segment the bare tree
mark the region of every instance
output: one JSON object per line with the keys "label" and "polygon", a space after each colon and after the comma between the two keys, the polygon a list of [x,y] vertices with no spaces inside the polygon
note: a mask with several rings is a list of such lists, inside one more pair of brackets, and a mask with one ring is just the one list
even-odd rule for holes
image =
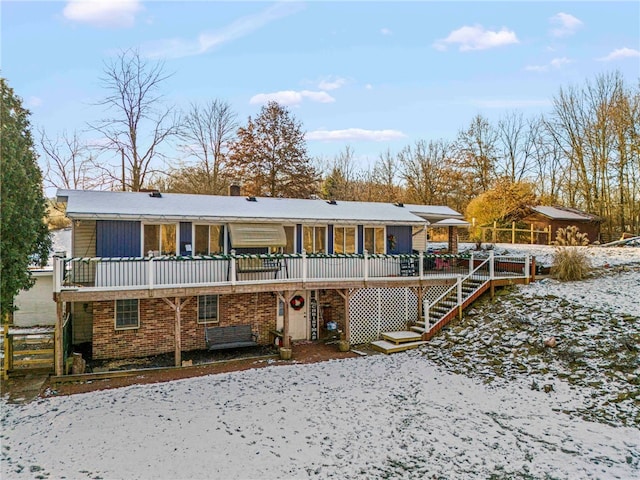
{"label": "bare tree", "polygon": [[238,127],[237,116],[232,110],[228,103],[216,99],[203,106],[192,104],[189,112],[184,115],[179,136],[183,142],[181,146],[189,155],[197,159],[197,165],[185,169],[185,173],[197,182],[197,193],[224,194],[228,187],[228,177],[225,167],[228,156],[229,143],[234,140],[235,132]]}
{"label": "bare tree", "polygon": [[397,158],[393,156],[388,149],[385,153],[380,155],[371,172],[371,178],[374,184],[378,187],[375,201],[390,202],[394,202],[403,200],[403,193],[398,181],[399,168]]}
{"label": "bare tree", "polygon": [[407,146],[397,155],[402,167],[402,176],[407,187],[408,198],[415,203],[426,204],[446,203],[445,198],[454,188],[452,181],[451,157],[452,153],[452,145],[447,141],[441,139],[434,141],[417,141],[413,147]]}
{"label": "bare tree", "polygon": [[135,50],[127,50],[120,53],[113,61],[105,63],[104,74],[101,80],[108,93],[106,97],[98,103],[113,115],[90,126],[105,137],[104,143],[99,146],[101,151],[110,151],[121,163],[121,172],[116,173],[113,168],[107,171],[114,179],[119,179],[123,190],[139,191],[144,185],[147,175],[153,171],[152,162],[157,158],[164,158],[160,148],[162,144],[178,133],[178,118],[171,108],[162,106],[163,97],[159,92],[161,86],[171,76],[165,72],[163,63],[149,63]]}
{"label": "bare tree", "polygon": [[501,152],[499,176],[508,178],[513,183],[520,182],[526,178],[527,174],[531,171],[532,167],[535,132],[531,123],[526,121],[521,112],[511,112],[498,122],[497,131],[497,144],[498,148]]}
{"label": "bare tree", "polygon": [[79,138],[76,132],[69,134],[65,131],[54,139],[50,138],[42,128],[40,134],[40,146],[45,158],[46,166],[44,173],[44,186],[65,189],[98,189],[104,186],[106,182],[101,170],[95,164],[86,145]]}
{"label": "bare tree", "polygon": [[456,144],[458,166],[470,180],[470,192],[481,193],[490,189],[496,177],[497,145],[497,133],[488,120],[480,115],[476,115],[472,120],[468,128],[459,132]]}
{"label": "bare tree", "polygon": [[357,184],[360,174],[355,164],[354,150],[347,144],[344,149],[329,162],[324,169],[328,172],[322,184],[321,191],[322,196],[327,199],[346,200],[357,200]]}

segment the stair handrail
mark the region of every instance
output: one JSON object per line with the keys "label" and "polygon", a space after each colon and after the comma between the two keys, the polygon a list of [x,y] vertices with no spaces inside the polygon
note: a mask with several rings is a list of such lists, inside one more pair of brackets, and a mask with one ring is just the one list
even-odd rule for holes
{"label": "stair handrail", "polygon": [[458,288],[458,283],[462,284],[465,281],[472,277],[477,271],[488,263],[493,260],[493,256],[490,256],[483,261],[467,275],[463,277],[459,277],[455,284],[454,284],[441,295],[434,301],[426,306],[425,311],[424,322],[424,326],[425,332],[430,330],[429,323],[429,310],[440,302],[454,290]]}

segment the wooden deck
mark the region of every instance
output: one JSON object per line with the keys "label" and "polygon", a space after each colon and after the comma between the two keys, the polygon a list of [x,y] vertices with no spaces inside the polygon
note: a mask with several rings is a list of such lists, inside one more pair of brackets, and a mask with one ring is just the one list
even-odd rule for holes
{"label": "wooden deck", "polygon": [[427,343],[426,341],[418,341],[399,343],[393,343],[386,340],[379,340],[370,343],[371,347],[376,350],[386,354],[396,353],[416,348]]}

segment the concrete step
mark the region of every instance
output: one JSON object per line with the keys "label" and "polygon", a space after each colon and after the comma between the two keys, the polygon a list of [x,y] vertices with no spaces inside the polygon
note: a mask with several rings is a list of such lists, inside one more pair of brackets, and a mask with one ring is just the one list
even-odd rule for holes
{"label": "concrete step", "polygon": [[382,352],[386,354],[395,353],[411,349],[416,348],[427,343],[426,341],[420,341],[408,342],[397,344],[392,343],[385,340],[380,340],[371,342],[371,346],[376,350]]}
{"label": "concrete step", "polygon": [[383,339],[391,343],[398,344],[417,341],[421,341],[421,336],[413,331],[398,331],[394,332],[384,332],[380,334]]}

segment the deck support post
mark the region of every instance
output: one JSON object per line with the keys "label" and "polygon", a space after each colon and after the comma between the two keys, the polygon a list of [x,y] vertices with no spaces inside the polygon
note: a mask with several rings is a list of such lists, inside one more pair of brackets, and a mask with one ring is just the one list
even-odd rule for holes
{"label": "deck support post", "polygon": [[282,348],[291,348],[291,341],[289,333],[290,329],[289,308],[291,299],[295,296],[295,291],[286,291],[282,292],[276,292],[279,299],[284,303],[283,310],[283,339]]}
{"label": "deck support post", "polygon": [[180,297],[176,297],[174,302],[166,298],[161,299],[174,310],[175,319],[174,324],[175,348],[175,366],[178,367],[182,365],[181,358],[181,314],[182,308],[194,297],[188,297],[181,300]]}
{"label": "deck support post", "polygon": [[55,372],[56,376],[60,376],[64,374],[64,356],[63,333],[63,303],[60,299],[56,299],[56,322],[54,332],[54,357],[55,355],[54,364]]}
{"label": "deck support post", "polygon": [[345,306],[344,308],[345,316],[345,330],[344,335],[347,342],[351,343],[350,338],[350,312],[349,301],[352,291],[349,289],[342,290],[336,290],[341,297],[343,298]]}
{"label": "deck support post", "polygon": [[457,298],[458,310],[458,314],[460,321],[462,318],[463,313],[462,288],[462,276],[458,274],[457,281]]}

